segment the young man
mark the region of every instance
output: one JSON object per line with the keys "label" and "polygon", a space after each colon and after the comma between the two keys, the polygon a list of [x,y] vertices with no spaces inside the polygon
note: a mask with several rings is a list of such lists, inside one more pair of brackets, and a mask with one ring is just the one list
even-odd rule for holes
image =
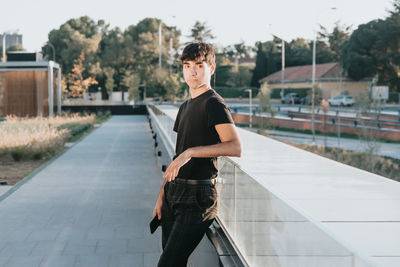
{"label": "young man", "polygon": [[217,175],[217,156],[241,156],[241,143],[237,133],[230,113],[224,101],[210,86],[211,77],[215,70],[215,55],[210,45],[203,43],[192,43],[185,47],[181,56],[184,78],[190,89],[191,98],[187,100],[180,106],[173,130],[177,132],[176,154],[164,174],[165,179],[154,209],[153,217],[157,216],[162,222],[162,242],[163,252],[159,260],[158,267],[185,267],[190,255],[202,239],[206,231],[217,215],[217,191],[215,179]]}

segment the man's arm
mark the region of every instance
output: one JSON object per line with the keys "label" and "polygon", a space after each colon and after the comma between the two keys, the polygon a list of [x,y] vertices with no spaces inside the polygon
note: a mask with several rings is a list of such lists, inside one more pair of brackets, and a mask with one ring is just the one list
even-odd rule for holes
{"label": "man's arm", "polygon": [[241,157],[242,147],[241,142],[238,135],[234,125],[235,124],[227,123],[224,124],[219,124],[214,126],[220,138],[221,143],[216,144],[212,145],[204,146],[193,147],[186,150],[190,157],[207,157],[230,156]]}
{"label": "man's arm", "polygon": [[233,156],[240,157],[242,150],[242,145],[238,135],[234,124],[228,123],[220,124],[214,126],[220,138],[221,142],[217,144],[205,146],[192,147],[186,150],[182,153],[173,161],[171,163],[164,174],[164,178],[170,181],[174,179],[177,175],[181,167],[185,164],[193,157],[208,157],[229,156]]}
{"label": "man's arm", "polygon": [[161,212],[163,200],[164,194],[164,186],[167,180],[165,178],[163,183],[157,199],[153,213],[152,217],[154,218],[156,216],[159,218],[157,219],[161,219],[162,215]]}

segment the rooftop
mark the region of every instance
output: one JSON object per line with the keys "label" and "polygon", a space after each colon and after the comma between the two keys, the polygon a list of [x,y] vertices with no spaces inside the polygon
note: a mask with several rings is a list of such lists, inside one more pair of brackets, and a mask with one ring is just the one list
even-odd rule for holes
{"label": "rooftop", "polygon": [[[289,67],[285,68],[284,75],[285,81],[311,81],[312,77],[312,65],[306,65],[302,66]],[[317,80],[323,78],[335,78],[339,77],[339,72],[340,68],[339,63],[332,63],[316,64],[315,77]],[[270,83],[281,82],[281,76],[282,71],[278,71],[267,76],[258,81],[261,83],[267,82]]]}

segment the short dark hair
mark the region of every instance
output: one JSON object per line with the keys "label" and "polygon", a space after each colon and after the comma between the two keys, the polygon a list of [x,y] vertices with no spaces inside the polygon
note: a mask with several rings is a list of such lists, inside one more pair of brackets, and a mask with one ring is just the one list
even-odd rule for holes
{"label": "short dark hair", "polygon": [[199,59],[203,61],[204,61],[210,65],[215,64],[215,54],[211,45],[201,42],[195,42],[187,45],[184,49],[181,56],[180,57],[180,61],[181,59],[182,63],[186,60],[194,61],[195,60]]}

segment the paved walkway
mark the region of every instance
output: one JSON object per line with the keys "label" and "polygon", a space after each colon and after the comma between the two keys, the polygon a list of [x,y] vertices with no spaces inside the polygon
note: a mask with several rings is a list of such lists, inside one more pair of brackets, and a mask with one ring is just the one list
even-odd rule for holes
{"label": "paved walkway", "polygon": [[155,266],[161,253],[161,232],[159,228],[154,235],[149,234],[148,224],[151,218],[156,198],[162,183],[162,173],[155,167],[156,163],[147,121],[145,116],[113,116],[110,120],[62,155],[13,193],[0,202],[0,266],[54,266],[58,267],[67,266],[108,266],[112,267],[123,266]]}
{"label": "paved walkway", "polygon": [[7,192],[7,191],[13,187],[14,186],[6,185],[0,185],[0,197]]}

